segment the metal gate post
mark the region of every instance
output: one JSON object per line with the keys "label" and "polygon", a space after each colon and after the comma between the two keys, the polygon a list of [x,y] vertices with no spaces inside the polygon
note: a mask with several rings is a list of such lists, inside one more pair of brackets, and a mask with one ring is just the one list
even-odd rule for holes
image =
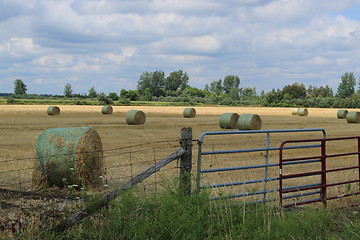
{"label": "metal gate post", "polygon": [[264,204],[266,204],[267,194],[267,190],[268,174],[268,170],[269,156],[270,138],[270,134],[271,133],[267,132],[266,137],[266,145],[265,160],[264,177],[264,191],[263,198]]}
{"label": "metal gate post", "polygon": [[326,195],[327,189],[327,185],[326,174],[327,176],[326,169],[326,140],[324,139],[322,140],[321,141],[321,195],[321,199],[324,206],[325,208],[327,205],[327,193]]}

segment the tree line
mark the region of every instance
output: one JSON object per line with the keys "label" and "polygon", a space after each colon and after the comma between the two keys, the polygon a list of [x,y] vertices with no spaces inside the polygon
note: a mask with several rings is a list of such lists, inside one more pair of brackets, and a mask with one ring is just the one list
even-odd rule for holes
{"label": "tree line", "polygon": [[[341,77],[341,81],[335,94],[329,86],[324,86],[316,87],[311,85],[306,88],[304,84],[300,83],[296,83],[284,86],[282,89],[273,89],[266,93],[262,90],[259,95],[254,87],[241,87],[240,77],[236,75],[228,75],[223,78],[205,85],[204,90],[189,86],[189,76],[184,70],[172,71],[167,77],[163,71],[143,72],[139,77],[136,90],[129,90],[121,89],[119,93],[111,92],[107,95],[104,92],[98,93],[93,86],[89,89],[87,94],[74,94],[70,83],[64,85],[64,94],[56,96],[57,97],[81,99],[96,99],[105,104],[119,103],[120,104],[131,104],[131,101],[149,101],[172,102],[185,102],[191,104],[214,104],[238,106],[245,105],[283,107],[294,107],[298,106],[313,107],[360,108],[360,90],[356,90],[357,84],[360,85],[360,78],[358,83],[353,73],[344,73]],[[52,95],[30,95],[26,94],[27,88],[26,84],[20,79],[14,80],[14,94],[9,98],[34,98],[38,96],[42,98],[53,97]]]}

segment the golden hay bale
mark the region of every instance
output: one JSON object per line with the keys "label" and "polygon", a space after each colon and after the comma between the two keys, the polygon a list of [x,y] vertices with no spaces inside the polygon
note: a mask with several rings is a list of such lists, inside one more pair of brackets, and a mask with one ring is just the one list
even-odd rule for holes
{"label": "golden hay bale", "polygon": [[241,114],[238,120],[238,124],[239,130],[260,130],[261,128],[262,122],[260,117],[256,114],[243,114],[242,116]]}
{"label": "golden hay bale", "polygon": [[100,137],[94,128],[88,127],[71,127],[69,128],[53,128],[44,130],[38,137],[36,145],[36,150],[38,158],[38,164],[35,165],[32,182],[33,188],[41,188],[54,185],[60,187],[64,187],[74,185],[79,187],[86,187],[92,189],[99,189],[103,184],[102,177],[104,172],[103,165],[103,160],[102,143]]}
{"label": "golden hay bale", "polygon": [[112,114],[113,113],[113,109],[112,106],[108,105],[104,106],[103,106],[101,111],[103,115],[104,114]]}
{"label": "golden hay bale", "polygon": [[359,123],[360,121],[360,112],[356,111],[350,111],[352,112],[348,112],[346,118],[348,123]]}
{"label": "golden hay bale", "polygon": [[337,118],[340,119],[346,119],[347,113],[348,115],[348,110],[338,110],[337,114]]}
{"label": "golden hay bale", "polygon": [[195,118],[196,114],[196,110],[193,108],[185,108],[183,112],[183,116],[186,118]]}
{"label": "golden hay bale", "polygon": [[56,106],[49,106],[47,110],[47,114],[50,115],[59,115],[60,113],[60,108]]}
{"label": "golden hay bale", "polygon": [[139,110],[131,110],[127,112],[126,117],[126,121],[128,125],[141,125],[145,123],[146,117],[145,113]]}
{"label": "golden hay bale", "polygon": [[292,115],[298,115],[298,112],[299,108],[293,108],[292,111]]}
{"label": "golden hay bale", "polygon": [[298,113],[299,116],[308,116],[308,110],[305,108],[299,108]]}
{"label": "golden hay bale", "polygon": [[219,124],[220,127],[224,129],[234,129],[238,127],[238,123],[239,115],[236,113],[222,113],[224,114],[220,115]]}

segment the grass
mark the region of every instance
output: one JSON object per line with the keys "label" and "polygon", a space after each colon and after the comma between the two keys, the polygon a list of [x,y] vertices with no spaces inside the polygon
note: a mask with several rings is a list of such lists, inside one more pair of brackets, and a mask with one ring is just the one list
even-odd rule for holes
{"label": "grass", "polygon": [[[174,186],[159,193],[147,194],[130,191],[126,192],[109,206],[100,213],[85,220],[82,224],[78,225],[67,231],[56,235],[48,234],[45,239],[150,239],[360,239],[360,222],[358,209],[326,210],[309,208],[297,211],[285,212],[281,215],[276,209],[269,209],[261,205],[257,206],[234,205],[234,202],[222,201],[215,202],[208,200],[208,195],[205,191],[198,196],[194,195],[185,196],[176,191]],[[26,239],[19,235],[19,239]],[[29,234],[25,237],[29,240]]]}

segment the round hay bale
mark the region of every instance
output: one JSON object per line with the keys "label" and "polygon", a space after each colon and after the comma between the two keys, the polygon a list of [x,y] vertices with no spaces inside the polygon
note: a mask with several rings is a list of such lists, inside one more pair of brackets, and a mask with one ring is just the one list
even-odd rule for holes
{"label": "round hay bale", "polygon": [[60,108],[56,106],[49,106],[47,110],[47,114],[50,115],[59,115],[60,113]]}
{"label": "round hay bale", "polygon": [[185,108],[183,112],[183,116],[186,118],[195,118],[196,114],[196,110],[193,108]]}
{"label": "round hay bale", "polygon": [[337,114],[337,118],[340,119],[346,119],[348,112],[348,110],[338,110]]}
{"label": "round hay bale", "polygon": [[299,108],[298,113],[299,116],[308,116],[308,110],[305,108]]}
{"label": "round hay bale", "polygon": [[103,115],[104,114],[112,114],[113,113],[113,109],[112,106],[108,105],[104,106],[103,106],[101,111]]}
{"label": "round hay bale", "polygon": [[126,117],[126,121],[128,125],[141,125],[145,123],[146,118],[145,113],[139,110],[131,110],[127,112]]}
{"label": "round hay bale", "polygon": [[350,111],[352,112],[348,112],[346,118],[348,123],[359,123],[360,121],[360,112],[354,111]]}
{"label": "round hay bale", "polygon": [[[33,177],[33,187],[46,186],[45,185],[63,187],[69,186],[86,187],[92,189],[99,189],[103,184],[102,178],[103,174],[103,160],[102,143],[100,137],[94,128],[88,127],[71,127],[69,128],[53,128],[44,130],[39,136],[37,140],[36,149],[39,164],[37,166],[41,170],[40,175],[35,166]],[[43,182],[46,178],[46,183]]]}
{"label": "round hay bale", "polygon": [[242,116],[241,114],[238,120],[238,124],[239,130],[260,130],[261,128],[262,122],[260,117],[256,114],[243,114]]}
{"label": "round hay bale", "polygon": [[220,115],[219,124],[220,127],[224,129],[234,129],[238,127],[238,123],[239,115],[236,113],[222,113],[224,114]]}
{"label": "round hay bale", "polygon": [[293,108],[292,111],[292,115],[298,115],[298,112],[299,108]]}

